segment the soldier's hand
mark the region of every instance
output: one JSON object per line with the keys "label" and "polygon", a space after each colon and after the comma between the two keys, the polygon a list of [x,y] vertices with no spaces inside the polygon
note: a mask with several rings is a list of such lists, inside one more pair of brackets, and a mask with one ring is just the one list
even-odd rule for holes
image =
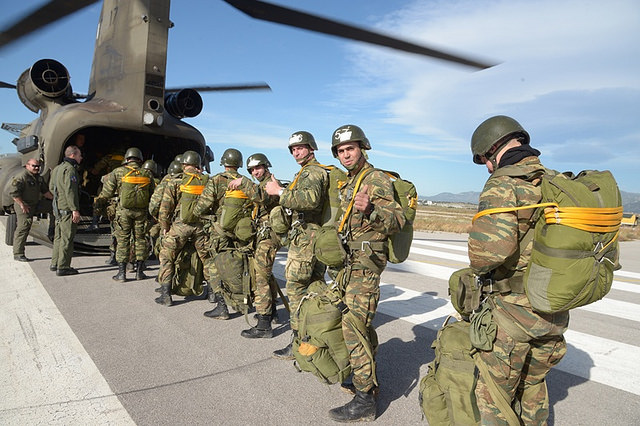
{"label": "soldier's hand", "polygon": [[229,189],[234,190],[238,189],[242,182],[242,177],[240,177],[230,181],[228,185]]}
{"label": "soldier's hand", "polygon": [[279,195],[280,191],[280,190],[284,189],[282,187],[276,179],[274,175],[272,173],[271,178],[271,179],[265,186],[265,191],[270,195]]}
{"label": "soldier's hand", "polygon": [[20,207],[23,213],[28,214],[30,212],[30,208],[26,203],[22,203],[21,202]]}
{"label": "soldier's hand", "polygon": [[370,200],[368,193],[367,194],[368,189],[368,185],[364,185],[354,197],[354,208],[358,211],[364,214],[370,214],[373,210],[373,205]]}
{"label": "soldier's hand", "polygon": [[72,222],[77,224],[78,223],[80,222],[81,216],[79,211],[75,210],[73,211],[72,212]]}

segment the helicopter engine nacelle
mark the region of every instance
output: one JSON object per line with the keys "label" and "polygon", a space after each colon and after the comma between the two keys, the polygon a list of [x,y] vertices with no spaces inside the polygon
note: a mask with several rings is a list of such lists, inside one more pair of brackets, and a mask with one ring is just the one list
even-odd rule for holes
{"label": "helicopter engine nacelle", "polygon": [[193,89],[183,89],[179,91],[170,93],[165,96],[165,109],[173,116],[179,119],[186,117],[196,117],[201,111],[203,106],[203,102],[201,97],[197,91]]}
{"label": "helicopter engine nacelle", "polygon": [[18,96],[25,106],[34,112],[44,109],[52,99],[61,100],[65,103],[72,93],[70,82],[70,76],[66,68],[60,62],[50,59],[42,59],[33,64],[33,66],[22,73],[18,80],[17,85]]}

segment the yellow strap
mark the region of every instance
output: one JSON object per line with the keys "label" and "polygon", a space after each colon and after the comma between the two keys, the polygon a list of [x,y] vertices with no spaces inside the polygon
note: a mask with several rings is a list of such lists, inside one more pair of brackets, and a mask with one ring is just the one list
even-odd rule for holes
{"label": "yellow strap", "polygon": [[[122,177],[122,182],[139,185],[145,186],[151,183],[151,178],[143,176],[138,176],[140,173],[139,169],[129,166],[124,166],[130,170],[126,175]],[[135,173],[137,176],[131,176],[132,173]]]}
{"label": "yellow strap", "polygon": [[347,220],[349,217],[354,204],[355,199],[355,195],[356,195],[359,189],[361,183],[365,176],[369,171],[373,171],[373,168],[369,167],[361,171],[359,176],[356,182],[353,192],[352,197],[338,229],[338,233],[342,232]]}
{"label": "yellow strap", "polygon": [[199,175],[187,172],[183,172],[190,177],[186,184],[181,184],[178,189],[183,193],[198,195],[201,195],[204,189],[205,185],[191,185],[191,182],[196,178],[200,179]]}
{"label": "yellow strap", "polygon": [[243,191],[239,190],[227,190],[225,193],[225,198],[227,198],[248,199],[248,197]]}
{"label": "yellow strap", "polygon": [[288,189],[293,189],[302,173],[302,172],[307,166],[312,165],[316,165],[325,169],[326,170],[332,170],[336,167],[332,166],[328,166],[317,163],[313,163],[315,164],[307,164],[302,167],[299,172],[296,176],[293,182],[289,185]]}
{"label": "yellow strap", "polygon": [[254,208],[252,212],[252,219],[255,220],[257,216],[259,209],[259,205],[258,203],[254,203]]}

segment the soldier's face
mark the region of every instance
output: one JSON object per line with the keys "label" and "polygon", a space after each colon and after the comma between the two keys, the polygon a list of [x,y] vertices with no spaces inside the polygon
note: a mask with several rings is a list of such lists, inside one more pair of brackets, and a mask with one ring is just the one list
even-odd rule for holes
{"label": "soldier's face", "polygon": [[34,161],[29,161],[26,165],[27,170],[34,175],[35,175],[39,174],[40,170],[40,165],[38,162]]}
{"label": "soldier's face", "polygon": [[251,175],[256,179],[259,180],[265,175],[266,171],[264,165],[260,165],[253,167],[250,171]]}
{"label": "soldier's face", "polygon": [[291,148],[291,153],[295,160],[299,163],[302,161],[304,161],[311,152],[310,146],[306,145],[297,145],[292,147]]}
{"label": "soldier's face", "polygon": [[362,153],[359,142],[355,141],[353,142],[349,142],[339,145],[336,150],[339,160],[342,165],[349,170],[352,170],[358,163],[362,157]]}

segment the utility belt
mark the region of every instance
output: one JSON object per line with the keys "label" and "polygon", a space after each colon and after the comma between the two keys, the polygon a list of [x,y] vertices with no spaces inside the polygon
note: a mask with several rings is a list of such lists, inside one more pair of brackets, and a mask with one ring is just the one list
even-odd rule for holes
{"label": "utility belt", "polygon": [[480,276],[476,277],[477,284],[480,288],[483,294],[487,294],[488,295],[496,293],[505,294],[510,293],[525,294],[524,285],[524,273],[518,273],[511,277],[498,280],[493,279],[491,276]]}

